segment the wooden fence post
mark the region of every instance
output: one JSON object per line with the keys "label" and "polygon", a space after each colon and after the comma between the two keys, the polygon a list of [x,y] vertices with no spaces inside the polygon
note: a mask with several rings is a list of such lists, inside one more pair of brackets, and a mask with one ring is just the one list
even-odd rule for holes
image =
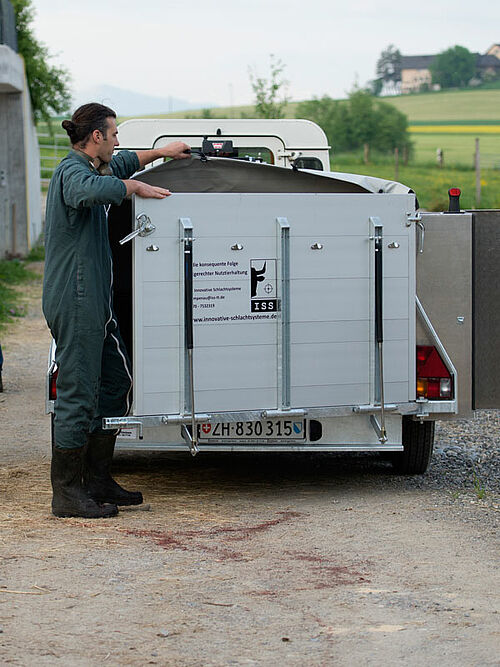
{"label": "wooden fence post", "polygon": [[475,142],[475,167],[476,185],[475,192],[476,208],[480,208],[481,192],[481,186],[480,163],[480,141],[478,137],[476,137]]}
{"label": "wooden fence post", "polygon": [[395,165],[395,181],[399,181],[399,148],[395,147],[394,151]]}

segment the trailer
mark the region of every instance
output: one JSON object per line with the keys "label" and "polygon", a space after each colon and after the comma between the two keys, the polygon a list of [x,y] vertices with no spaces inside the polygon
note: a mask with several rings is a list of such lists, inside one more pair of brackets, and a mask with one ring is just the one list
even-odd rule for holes
{"label": "trailer", "polygon": [[[497,262],[500,232],[498,211],[456,212],[421,213],[415,193],[402,184],[364,176],[329,172],[328,143],[322,129],[307,120],[150,120],[129,120],[119,126],[121,149],[150,149],[180,138],[194,148],[191,160],[160,162],[133,177],[169,189],[175,194],[163,200],[135,198],[109,210],[108,221],[114,268],[114,306],[133,365],[133,403],[128,416],[103,418],[104,429],[120,430],[116,445],[121,449],[203,452],[382,452],[400,473],[425,473],[432,454],[435,420],[471,415],[473,409],[500,407],[500,354],[496,339],[500,317],[493,305],[498,297]],[[47,411],[53,412],[56,369],[52,347],[47,378]]]}

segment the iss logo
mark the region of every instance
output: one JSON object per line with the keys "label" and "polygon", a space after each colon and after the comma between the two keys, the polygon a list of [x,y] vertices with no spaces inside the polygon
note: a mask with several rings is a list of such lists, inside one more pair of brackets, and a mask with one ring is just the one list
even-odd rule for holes
{"label": "iss logo", "polygon": [[276,259],[252,259],[250,262],[251,286],[251,312],[275,312],[279,310],[279,305],[277,296],[277,292]]}

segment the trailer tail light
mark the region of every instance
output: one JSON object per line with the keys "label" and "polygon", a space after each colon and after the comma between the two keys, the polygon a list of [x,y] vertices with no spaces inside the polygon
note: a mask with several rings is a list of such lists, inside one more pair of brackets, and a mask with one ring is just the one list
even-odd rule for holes
{"label": "trailer tail light", "polygon": [[49,375],[49,400],[56,400],[57,396],[57,391],[56,384],[58,373],[58,368],[56,367],[54,371],[52,371]]}
{"label": "trailer tail light", "polygon": [[452,400],[454,397],[454,392],[453,379],[441,358],[438,352],[434,346],[417,346],[417,360],[416,364],[417,386],[417,398],[425,398],[431,400]]}

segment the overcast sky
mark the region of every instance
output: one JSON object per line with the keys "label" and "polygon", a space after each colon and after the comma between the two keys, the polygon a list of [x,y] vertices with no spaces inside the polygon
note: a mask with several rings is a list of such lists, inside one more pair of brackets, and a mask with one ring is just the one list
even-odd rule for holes
{"label": "overcast sky", "polygon": [[102,83],[161,97],[170,96],[224,106],[251,103],[252,95],[248,74],[249,65],[259,75],[268,76],[269,54],[273,53],[285,63],[291,99],[299,100],[327,94],[335,98],[344,97],[356,81],[362,85],[375,76],[376,61],[382,49],[392,43],[405,55],[434,54],[458,43],[482,54],[494,43],[500,43],[500,2],[493,0],[346,0],[219,0],[212,2],[201,0],[85,0],[78,2],[63,0],[33,0],[36,16],[33,24],[37,37],[48,46],[55,64],[64,64],[71,73],[75,93]]}

